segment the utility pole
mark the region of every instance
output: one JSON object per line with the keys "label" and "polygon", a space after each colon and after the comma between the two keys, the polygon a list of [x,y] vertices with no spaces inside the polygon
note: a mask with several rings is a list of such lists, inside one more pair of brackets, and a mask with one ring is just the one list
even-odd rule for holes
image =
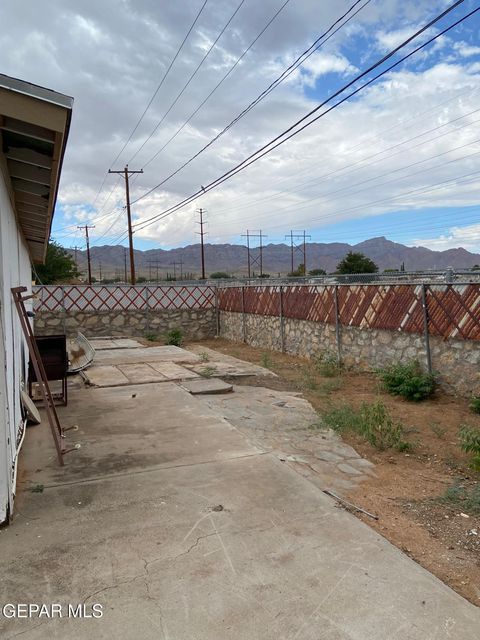
{"label": "utility pole", "polygon": [[[285,239],[290,238],[291,256],[291,273],[295,272],[294,261],[295,252],[299,252],[301,255],[301,262],[304,266],[304,274],[306,277],[307,271],[307,264],[306,241],[307,237],[309,240],[312,236],[307,235],[305,230],[301,231],[290,231],[290,234],[285,236]],[[296,242],[300,240],[302,242]]]}
{"label": "utility pole", "polygon": [[99,263],[99,281],[102,281],[102,264],[100,260]]}
{"label": "utility pole", "polygon": [[90,285],[92,284],[91,265],[90,252],[89,239],[88,230],[96,227],[93,225],[87,226],[89,225],[82,225],[84,226],[79,226],[76,228],[84,230],[86,239],[87,260],[88,270],[88,284]]}
{"label": "utility pole", "polygon": [[201,278],[204,279],[206,278],[205,273],[205,266],[204,243],[204,235],[206,235],[206,232],[204,232],[204,225],[206,224],[203,219],[203,215],[205,212],[201,207],[198,211],[200,220],[196,223],[200,225],[200,232],[195,232],[200,235],[201,243],[201,268],[202,274]]}
{"label": "utility pole", "polygon": [[125,247],[124,249],[124,280],[127,285],[127,251]]}
{"label": "utility pole", "polygon": [[[246,235],[242,235],[241,237],[246,237],[247,239],[248,270],[248,277],[250,278],[252,274],[252,270],[255,265],[258,265],[260,271],[260,275],[263,274],[263,239],[269,236],[264,235],[261,230],[256,233],[252,233],[248,229]],[[257,238],[259,239],[258,254],[255,256],[250,246],[250,239]]]}
{"label": "utility pole", "polygon": [[76,266],[78,267],[77,256],[77,251],[79,247],[76,244],[75,246],[71,248],[74,250],[74,261]]}
{"label": "utility pole", "polygon": [[135,285],[136,281],[135,272],[134,253],[133,244],[133,235],[131,219],[130,194],[129,193],[129,178],[130,174],[134,174],[143,173],[143,170],[129,170],[127,164],[123,170],[114,171],[109,169],[109,173],[123,175],[125,180],[126,198],[127,217],[128,225],[130,260],[131,284]]}

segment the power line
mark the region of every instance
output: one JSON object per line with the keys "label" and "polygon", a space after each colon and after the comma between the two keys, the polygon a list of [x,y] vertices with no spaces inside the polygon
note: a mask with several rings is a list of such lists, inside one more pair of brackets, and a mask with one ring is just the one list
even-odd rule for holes
{"label": "power line", "polygon": [[[113,166],[119,158],[134,135],[150,107],[164,83],[168,75],[185,44],[189,36],[196,24],[206,5],[209,0],[204,0],[204,1],[194,20],[166,70],[155,90],[147,105],[121,149],[109,165]],[[94,199],[94,203],[95,203],[105,183],[108,173],[106,172],[100,187]]]}
{"label": "power line", "polygon": [[227,72],[201,103],[175,133],[169,139],[143,166],[143,169],[152,162],[173,140],[184,128],[190,121],[200,110],[210,98],[230,75],[240,62],[256,43],[285,7],[291,0],[285,0],[283,3],[273,16],[250,44],[237,59]]}
{"label": "power line", "polygon": [[[239,4],[224,26],[221,30],[217,37],[203,57],[200,62],[192,73],[187,81],[170,106],[155,126],[151,132],[131,157],[128,162],[129,164],[135,158],[153,136],[176,104],[192,81],[213,49],[232,21],[246,0],[241,0]],[[145,164],[143,168],[149,163],[149,162]]]}
{"label": "power line", "polygon": [[[474,144],[480,142],[480,138],[471,142],[419,161],[412,163],[403,166],[347,186],[320,195],[305,199],[300,202],[274,209],[270,215],[269,212],[262,214],[262,220],[269,217],[278,216],[279,212],[304,209],[306,204],[319,200],[326,201],[333,199],[326,197],[334,194],[345,193],[350,196],[366,190],[362,189],[355,191],[351,191],[352,188],[363,185],[378,179],[421,164]],[[478,155],[480,151],[475,151],[473,153],[441,163],[430,169],[438,169],[450,164],[464,160]],[[400,181],[418,174],[415,172],[398,178],[375,185],[375,188],[384,186],[392,182]],[[242,217],[242,222],[252,219],[258,219],[258,213],[255,217],[249,218]]]}
{"label": "power line", "polygon": [[[459,0],[452,5],[391,51],[382,58],[336,92],[275,138],[218,178],[196,192],[175,205],[137,225],[139,229],[144,227],[190,203],[196,198],[217,187],[221,184],[263,157],[288,140],[367,87],[381,77],[425,47],[480,10],[478,7],[438,33],[369,80],[310,121],[303,124],[300,128],[296,128],[321,108],[375,68],[382,64],[414,39],[423,33],[465,0]],[[155,187],[135,200],[137,202],[153,191]]]}
{"label": "power line", "polygon": [[[163,185],[187,166],[213,144],[269,94],[287,78],[346,24],[356,16],[372,0],[366,0],[363,5],[331,33],[332,29],[348,15],[362,0],[357,0],[349,9],[320,36],[316,39],[312,45],[306,50],[288,67],[258,96],[212,139],[198,151],[173,172],[157,185],[156,189]],[[195,114],[195,112],[190,117],[169,140],[144,166],[151,163],[179,133]]]}
{"label": "power line", "polygon": [[[347,169],[360,166],[360,169],[371,166],[379,162],[383,162],[397,155],[401,154],[457,132],[480,121],[480,119],[469,122],[462,126],[434,137],[430,138],[419,143],[383,157],[379,157],[376,161],[366,163],[367,160],[381,156],[387,152],[402,146],[407,143],[439,130],[451,124],[476,113],[480,112],[480,107],[468,113],[437,126],[372,154],[354,162],[329,172],[313,178],[303,183],[293,185],[293,189],[314,183],[318,184],[319,181],[337,174],[342,173],[342,177],[354,173],[357,169],[343,173]],[[250,209],[253,205],[276,198],[291,190],[285,189],[278,192],[274,195],[269,195],[259,199],[253,200],[247,200],[246,203],[237,207],[216,210],[216,214],[241,210],[246,208]],[[436,154],[429,159],[439,157]],[[448,152],[455,150],[456,149],[452,149]]]}

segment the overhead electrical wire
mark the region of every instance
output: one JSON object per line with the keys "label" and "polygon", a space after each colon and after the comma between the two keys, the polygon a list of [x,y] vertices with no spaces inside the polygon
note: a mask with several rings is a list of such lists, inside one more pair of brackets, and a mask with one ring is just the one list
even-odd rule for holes
{"label": "overhead electrical wire", "polygon": [[[356,16],[372,0],[358,0],[320,36],[290,65],[260,94],[211,140],[179,167],[162,181],[157,187],[161,186],[186,167],[202,153],[212,145],[242,118],[287,78],[346,24]],[[198,112],[228,76],[234,66],[228,73],[198,107],[167,141],[143,166],[144,168],[158,157],[158,156],[177,136]],[[339,26],[335,29],[336,25],[347,17],[360,2],[364,4],[351,15]]]}
{"label": "overhead electrical wire", "polygon": [[[388,148],[383,151],[372,154],[364,159],[338,169],[329,173],[318,176],[315,180],[311,180],[292,187],[299,191],[305,190],[297,188],[314,182],[317,184],[327,178],[340,173],[342,178],[364,168],[369,167],[379,162],[383,162],[397,155],[411,151],[426,144],[457,132],[478,122],[480,122],[480,118],[455,129],[433,137],[423,141],[417,144],[380,158],[371,162],[364,164],[365,161],[378,156],[386,151],[396,147],[421,136],[415,136],[411,139]],[[279,196],[276,194],[270,196],[266,196],[260,199],[251,201],[246,205],[224,209],[215,210],[215,215],[225,213],[230,213],[243,210],[247,208],[249,209],[253,206],[266,201],[270,201]],[[442,128],[444,125],[443,124],[420,135],[424,135],[436,129]],[[460,147],[456,147],[455,149],[462,148],[477,141],[473,141],[465,144]],[[358,168],[342,173],[347,169],[356,165]],[[278,193],[281,194],[286,193],[287,189]],[[480,111],[480,108],[472,112],[473,113]],[[453,122],[462,118],[458,118],[449,122]],[[430,157],[434,158],[444,153]],[[448,153],[454,149],[444,152]],[[349,189],[353,185],[349,185]],[[359,164],[363,165],[358,167]]]}
{"label": "overhead electrical wire", "polygon": [[[283,207],[276,208],[271,212],[262,213],[262,220],[274,216],[278,216],[279,213],[292,210],[298,211],[310,206],[311,203],[317,201],[327,202],[335,198],[330,197],[336,194],[347,194],[347,196],[355,195],[365,190],[361,189],[355,191],[351,191],[354,187],[366,184],[384,177],[424,163],[476,143],[480,142],[480,138],[471,142],[419,161],[414,162],[387,172],[338,189],[296,202]],[[480,151],[476,151],[470,154],[444,162],[428,169],[431,171],[453,163],[462,161],[480,154]],[[415,171],[413,173],[373,185],[374,188],[382,187],[393,182],[399,182],[403,180],[417,175]],[[247,222],[250,220],[258,220],[259,215],[251,217],[243,217],[241,222]],[[371,185],[365,189],[371,189]]]}
{"label": "overhead electrical wire", "polygon": [[[209,0],[204,0],[194,20],[177,50],[145,108],[127,139],[118,153],[110,164],[110,168],[117,161],[125,149],[135,133],[156,97],[159,91],[163,85],[169,73],[178,57],[202,13],[206,5]],[[107,170],[100,187],[94,199],[93,205],[94,204],[103,188],[107,177],[109,175]]]}
{"label": "overhead electrical wire", "polygon": [[[215,180],[175,205],[135,226],[140,229],[175,211],[215,188],[275,149],[323,117],[332,110],[339,106],[409,58],[479,11],[480,6],[471,11],[411,51],[350,93],[311,120],[309,118],[359,80],[377,68],[420,35],[430,28],[454,9],[465,1],[458,0],[391,51],[317,106],[279,135]],[[158,187],[154,187],[133,201],[137,202],[146,197]]]}
{"label": "overhead electrical wire", "polygon": [[[182,88],[151,132],[141,144],[128,161],[128,164],[130,164],[154,135],[165,119],[177,103],[196,75],[218,42],[246,0],[241,0],[237,7],[221,30],[216,38],[207,51]],[[145,168],[148,163],[147,163],[142,167]]]}
{"label": "overhead electrical wire", "polygon": [[270,19],[254,39],[236,60],[229,69],[215,86],[206,97],[181,126],[171,137],[148,161],[143,164],[143,168],[149,165],[170,143],[183,129],[190,121],[203,107],[210,98],[226,80],[246,55],[253,47],[290,1],[291,0],[285,0],[278,10],[276,12]]}

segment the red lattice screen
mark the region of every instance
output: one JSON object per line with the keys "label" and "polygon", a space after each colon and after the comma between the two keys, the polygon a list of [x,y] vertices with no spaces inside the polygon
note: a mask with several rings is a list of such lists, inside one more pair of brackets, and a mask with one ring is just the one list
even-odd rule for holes
{"label": "red lattice screen", "polygon": [[[408,284],[388,285],[293,285],[282,286],[282,308],[284,317],[332,324],[336,323],[335,310],[335,289],[337,293],[339,323],[346,326],[420,333],[424,332],[424,313],[422,303],[422,285]],[[430,333],[446,338],[480,340],[480,284],[425,285],[428,316],[428,326]],[[245,303],[244,313],[280,316],[280,286],[248,286],[238,287],[219,289],[219,310],[241,312]]]}

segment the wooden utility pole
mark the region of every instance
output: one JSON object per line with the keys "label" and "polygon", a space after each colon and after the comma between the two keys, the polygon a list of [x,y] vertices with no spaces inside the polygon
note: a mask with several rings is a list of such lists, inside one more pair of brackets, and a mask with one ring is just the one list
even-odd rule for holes
{"label": "wooden utility pole", "polygon": [[130,194],[129,193],[129,175],[134,174],[143,173],[143,170],[129,170],[127,164],[123,170],[109,170],[109,173],[123,175],[125,180],[126,198],[126,203],[128,227],[129,242],[130,260],[131,284],[136,285],[134,254],[133,243],[133,235],[131,219]]}
{"label": "wooden utility pole", "polygon": [[124,249],[124,279],[126,285],[127,283],[127,251],[125,247]]}
{"label": "wooden utility pole", "polygon": [[91,265],[90,252],[89,239],[88,230],[96,227],[93,225],[90,226],[86,225],[82,225],[84,226],[79,226],[76,228],[84,230],[86,239],[87,260],[88,270],[88,284],[91,285],[92,283]]}
{"label": "wooden utility pole", "polygon": [[205,279],[205,266],[204,243],[204,237],[205,233],[203,229],[205,223],[203,217],[204,210],[201,207],[198,211],[200,220],[196,222],[200,225],[200,232],[195,232],[200,235],[201,241],[201,268],[202,274],[201,279]]}

